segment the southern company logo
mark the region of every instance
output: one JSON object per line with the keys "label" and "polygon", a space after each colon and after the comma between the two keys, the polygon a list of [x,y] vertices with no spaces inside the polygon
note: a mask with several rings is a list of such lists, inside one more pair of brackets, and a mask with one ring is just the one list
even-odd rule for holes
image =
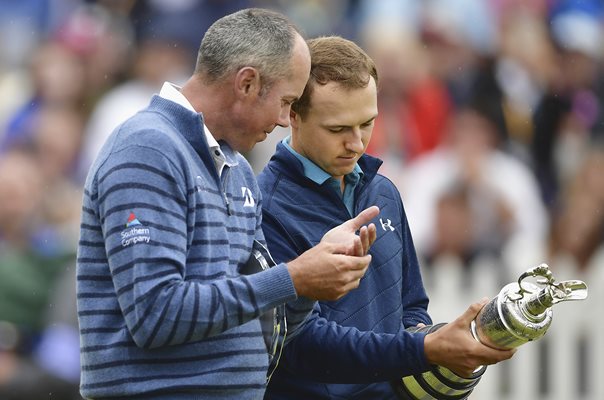
{"label": "southern company logo", "polygon": [[138,220],[133,212],[131,212],[127,222],[126,227],[131,227],[135,225],[143,225]]}
{"label": "southern company logo", "polygon": [[133,212],[131,211],[126,224],[126,228],[120,234],[122,239],[121,242],[122,246],[125,247],[135,244],[140,243],[150,243],[150,229],[146,227],[138,220]]}

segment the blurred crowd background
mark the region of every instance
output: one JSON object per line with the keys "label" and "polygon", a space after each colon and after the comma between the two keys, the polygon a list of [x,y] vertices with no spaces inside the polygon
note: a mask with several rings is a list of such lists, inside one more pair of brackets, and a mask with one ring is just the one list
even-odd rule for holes
{"label": "blurred crowd background", "polygon": [[[114,127],[147,104],[165,80],[181,84],[192,73],[200,39],[209,25],[220,17],[244,7],[268,7],[286,13],[309,37],[337,34],[356,41],[376,60],[380,77],[379,114],[368,152],[385,160],[382,170],[400,189],[423,268],[427,270],[447,260],[468,267],[485,258],[500,267],[502,282],[535,264],[563,259],[582,271],[604,266],[604,147],[603,0],[97,0],[1,0],[0,9],[0,399],[76,399],[79,376],[78,336],[74,297],[76,253],[83,182],[96,153]],[[287,130],[279,128],[247,156],[258,172]]]}

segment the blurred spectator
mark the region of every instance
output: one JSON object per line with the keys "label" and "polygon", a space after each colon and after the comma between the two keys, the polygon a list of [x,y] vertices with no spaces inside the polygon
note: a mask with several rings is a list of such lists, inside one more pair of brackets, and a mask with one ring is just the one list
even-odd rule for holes
{"label": "blurred spectator", "polygon": [[194,53],[190,48],[178,45],[170,39],[156,36],[142,38],[137,46],[129,78],[125,81],[107,91],[97,102],[88,121],[85,134],[80,169],[81,176],[84,176],[98,151],[114,128],[131,116],[148,105],[149,99],[153,94],[158,92],[163,82],[168,81],[182,83],[187,76],[187,72],[194,61]]}
{"label": "blurred spectator", "polygon": [[198,41],[205,31],[215,20],[248,4],[247,0],[231,0],[227,1],[209,0],[188,0],[174,1],[153,0],[134,2],[134,6],[129,11],[137,41],[128,78],[119,84],[115,85],[101,96],[96,103],[86,127],[79,170],[82,177],[86,174],[99,149],[116,126],[148,105],[149,98],[160,89],[163,82],[170,81],[179,84],[184,82],[195,61],[199,45]]}
{"label": "blurred spectator", "polygon": [[376,120],[371,142],[366,152],[384,159],[384,175],[391,176],[405,164],[436,148],[442,140],[446,124],[451,112],[451,100],[446,86],[434,75],[425,50],[421,45],[416,34],[403,28],[383,27],[368,25],[362,34],[364,46],[375,61],[380,71],[380,83],[378,101],[380,113]]}
{"label": "blurred spectator", "polygon": [[0,3],[0,96],[3,100],[0,104],[0,148],[5,136],[8,122],[23,105],[29,101],[31,85],[29,72],[26,67],[30,65],[38,48],[52,33],[70,11],[74,4],[80,3],[81,0],[5,0]]}
{"label": "blurred spectator", "polygon": [[37,114],[43,105],[52,104],[78,106],[81,102],[84,95],[85,83],[83,66],[78,57],[69,49],[56,41],[48,41],[40,44],[33,58],[30,68],[31,86],[31,92],[26,95],[27,99],[9,120],[3,140],[0,144],[0,151],[31,141],[33,133],[33,125]]}
{"label": "blurred spectator", "polygon": [[42,197],[42,187],[41,172],[38,164],[31,154],[21,150],[14,150],[3,155],[0,159],[1,166],[0,171],[0,227],[2,244],[10,243],[17,248],[21,248],[27,245],[32,231],[35,227],[35,216]]}
{"label": "blurred spectator", "polygon": [[[372,0],[357,0],[358,6],[356,8],[358,23],[360,27],[360,32],[364,32],[376,28],[383,28],[382,32],[386,34],[400,32],[400,28],[412,32],[418,32],[422,14],[426,1],[408,0],[382,0],[378,1]],[[385,37],[386,41],[390,38]]]}
{"label": "blurred spectator", "polygon": [[537,15],[544,16],[551,4],[559,0],[533,0],[529,1],[523,0],[489,0],[489,4],[492,6],[494,13],[498,19],[505,19],[507,14],[511,13],[513,14],[518,13],[527,13]]}
{"label": "blurred spectator", "polygon": [[37,235],[40,239],[39,249],[50,254],[73,254],[79,235],[78,227],[81,208],[82,190],[76,174],[76,169],[83,129],[83,119],[80,113],[71,107],[46,105],[39,112],[35,121],[34,137],[31,145],[33,153],[41,169],[40,174],[44,194],[38,210],[45,228],[38,231]]}
{"label": "blurred spectator", "polygon": [[27,72],[22,69],[15,69],[4,73],[0,72],[0,96],[3,100],[0,104],[0,153],[2,152],[3,144],[8,141],[7,137],[7,126],[9,121],[17,112],[28,99],[31,86],[31,81]]}
{"label": "blurred spectator", "polygon": [[550,38],[547,25],[542,15],[522,9],[518,10],[509,10],[502,17],[501,23],[500,45],[494,68],[494,75],[498,91],[491,100],[500,102],[509,141],[509,151],[532,168],[534,167],[530,151],[534,138],[534,123],[533,118],[545,93],[551,85],[558,81],[560,72],[556,62],[556,53]]}
{"label": "blurred spectator", "polygon": [[602,43],[602,6],[600,1],[560,1],[552,13],[550,26],[553,39],[559,53],[556,62],[560,72],[557,79],[551,82],[547,92],[536,110],[534,138],[532,142],[532,157],[544,200],[550,206],[555,205],[557,196],[563,188],[566,177],[573,175],[591,140],[603,132],[604,122],[604,111],[601,65],[603,52]]}
{"label": "blurred spectator", "polygon": [[[138,41],[142,39],[162,39],[168,41],[174,46],[184,46],[188,51],[193,50],[196,54],[200,41],[208,27],[219,18],[243,8],[250,7],[250,0],[136,0],[130,12],[130,18],[133,23]],[[192,67],[193,63],[187,67]]]}
{"label": "blurred spectator", "polygon": [[81,0],[3,0],[0,4],[0,73],[7,69],[19,68],[26,64],[38,45],[49,33],[54,31],[72,7]]}
{"label": "blurred spectator", "polygon": [[[14,149],[0,157],[0,342],[0,396],[3,400],[48,398],[48,393],[54,393],[58,398],[71,399],[77,394],[77,382],[67,380],[42,367],[34,356],[45,334],[48,322],[47,312],[54,287],[67,262],[74,257],[73,244],[67,252],[46,252],[47,247],[38,243],[40,239],[37,234],[45,224],[41,219],[39,211],[45,193],[41,169],[32,155],[22,150]],[[66,353],[54,353],[55,358],[62,359]]]}
{"label": "blurred spectator", "polygon": [[455,105],[463,104],[471,99],[476,81],[483,72],[483,63],[485,59],[491,59],[495,51],[498,38],[494,14],[487,2],[480,0],[429,0],[424,2],[420,26],[422,37],[429,55],[431,65],[436,75],[447,87]]}
{"label": "blurred spectator", "polygon": [[45,11],[43,4],[48,1],[29,0],[8,0],[0,3],[0,95],[3,100],[0,106],[0,143],[2,143],[5,132],[6,120],[25,100],[25,95],[21,94],[23,87],[27,87],[28,83],[27,75],[22,69],[32,51],[36,47],[42,36],[42,32],[45,28],[45,20],[43,16]]}
{"label": "blurred spectator", "polygon": [[61,179],[71,180],[75,179],[75,170],[80,152],[80,146],[83,133],[84,117],[80,111],[71,106],[50,104],[42,106],[33,122],[33,131],[32,146],[35,151],[35,155],[42,168],[45,187],[50,189]]}
{"label": "blurred spectator", "polygon": [[[540,245],[544,243],[547,226],[547,215],[539,197],[535,180],[528,168],[517,160],[498,149],[500,138],[495,125],[485,110],[472,106],[458,110],[452,120],[446,141],[436,150],[422,157],[406,166],[400,188],[409,215],[410,225],[419,254],[428,259],[438,258],[441,251],[457,251],[456,256],[469,263],[473,256],[481,254],[500,256],[507,246],[517,243]],[[445,227],[445,223],[455,222],[455,226]],[[463,235],[458,238],[451,238],[447,235]]]}
{"label": "blurred spectator", "polygon": [[356,27],[353,23],[355,16],[357,0],[332,0],[328,1],[320,0],[291,1],[287,0],[253,0],[254,6],[275,9],[287,15],[299,26],[308,38],[325,35],[336,34],[349,38],[354,36],[356,32]]}
{"label": "blurred spectator", "polygon": [[[128,9],[110,9],[94,3],[82,3],[72,9],[63,22],[52,35],[53,39],[61,44],[78,56],[84,70],[85,92],[82,97],[81,107],[86,113],[90,112],[95,103],[102,94],[126,78],[136,44],[132,24],[127,15]],[[130,2],[118,2],[123,5]]]}
{"label": "blurred spectator", "polygon": [[[360,34],[363,43],[380,68],[382,78],[379,90],[380,114],[377,119],[371,143],[367,152],[384,159],[384,173],[392,178],[400,169],[420,156],[432,151],[442,142],[447,122],[452,114],[454,106],[470,101],[478,91],[491,90],[484,82],[489,82],[491,71],[488,63],[495,49],[497,33],[490,24],[495,20],[489,8],[483,2],[470,0],[443,1],[432,0],[421,2],[409,1],[385,3],[368,13]],[[475,24],[466,24],[467,16],[474,16]],[[368,2],[359,9],[367,11]]]}
{"label": "blurred spectator", "polygon": [[427,256],[426,261],[429,265],[434,263],[437,258],[453,258],[464,265],[469,265],[473,260],[476,255],[477,250],[475,247],[475,232],[473,224],[473,218],[469,195],[467,187],[461,186],[457,187],[453,187],[438,198],[435,208],[434,237],[434,243],[432,251]]}
{"label": "blurred spectator", "polygon": [[604,147],[600,147],[591,150],[582,162],[580,167],[563,194],[552,225],[550,247],[550,257],[554,258],[559,257],[567,258],[570,263],[583,270],[589,268],[593,261],[596,252],[604,250],[604,180],[601,175],[604,170]]}

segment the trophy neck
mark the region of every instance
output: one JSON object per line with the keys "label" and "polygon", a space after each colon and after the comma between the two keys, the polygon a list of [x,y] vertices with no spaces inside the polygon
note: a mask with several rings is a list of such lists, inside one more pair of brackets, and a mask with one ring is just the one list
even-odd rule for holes
{"label": "trophy neck", "polygon": [[554,304],[554,299],[550,290],[550,286],[546,286],[536,293],[520,301],[520,308],[525,317],[532,321],[540,321],[544,319],[546,311]]}

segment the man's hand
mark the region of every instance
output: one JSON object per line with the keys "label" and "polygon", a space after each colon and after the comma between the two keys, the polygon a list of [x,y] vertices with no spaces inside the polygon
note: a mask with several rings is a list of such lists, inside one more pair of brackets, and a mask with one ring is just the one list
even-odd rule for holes
{"label": "man's hand", "polygon": [[379,208],[375,205],[364,210],[355,217],[336,227],[327,232],[320,242],[340,243],[348,245],[347,249],[344,254],[362,256],[367,254],[371,246],[376,241],[376,228],[374,223],[367,224],[379,214]]}
{"label": "man's hand", "polygon": [[361,279],[365,273],[371,260],[371,256],[367,254],[376,237],[376,229],[374,224],[366,225],[379,214],[379,209],[376,205],[364,210],[357,216],[334,228],[325,234],[319,244],[288,263],[288,269],[298,295],[317,300],[337,300],[353,289],[358,287]]}
{"label": "man's hand", "polygon": [[470,377],[479,366],[494,364],[512,357],[516,350],[498,350],[486,346],[474,339],[470,331],[471,322],[482,308],[489,300],[484,298],[482,301],[471,305],[463,314],[454,321],[431,333],[426,336],[424,342],[425,355],[429,363],[445,367],[462,377]]}
{"label": "man's hand", "polygon": [[348,248],[345,244],[322,242],[288,263],[288,269],[298,295],[315,300],[327,300],[331,301],[339,299],[353,289],[358,287],[361,279],[364,275],[371,260],[371,255],[353,256],[345,254]]}

